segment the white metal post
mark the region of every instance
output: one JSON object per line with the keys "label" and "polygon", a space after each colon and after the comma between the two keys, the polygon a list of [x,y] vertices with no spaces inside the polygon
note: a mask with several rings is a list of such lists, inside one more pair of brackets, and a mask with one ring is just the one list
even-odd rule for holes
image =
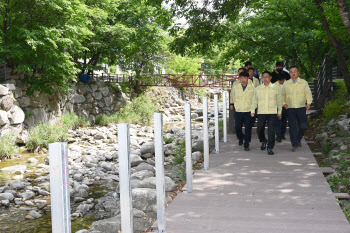
{"label": "white metal post", "polygon": [[224,142],[227,142],[227,106],[226,91],[224,91],[223,94],[223,130]]}
{"label": "white metal post", "polygon": [[204,154],[204,170],[208,170],[209,168],[209,145],[208,126],[208,99],[209,98],[205,97],[203,99],[203,136]]}
{"label": "white metal post", "polygon": [[50,175],[50,182],[51,204],[52,231],[54,233],[70,233],[71,231],[70,199],[69,182],[68,155],[68,147],[67,143],[50,143],[49,146]]}
{"label": "white metal post", "polygon": [[164,233],[166,228],[165,207],[165,186],[164,163],[164,158],[163,135],[163,124],[162,113],[154,113],[154,128],[155,154],[156,176],[157,203],[157,213],[158,233]]}
{"label": "white metal post", "polygon": [[215,116],[215,150],[217,154],[220,153],[219,150],[219,112],[218,99],[218,95],[214,95],[214,100]]}
{"label": "white metal post", "polygon": [[133,233],[133,220],[132,201],[132,197],[130,181],[130,174],[131,170],[130,159],[130,139],[129,124],[125,123],[121,124],[118,124],[118,135],[119,157],[119,172],[120,180],[119,184],[120,190],[120,198],[121,220],[121,231],[124,233]]}
{"label": "white metal post", "polygon": [[190,104],[186,104],[185,107],[185,134],[186,154],[186,178],[187,188],[187,192],[190,193],[192,192],[192,178],[193,174],[192,167],[192,141],[191,122],[191,106]]}

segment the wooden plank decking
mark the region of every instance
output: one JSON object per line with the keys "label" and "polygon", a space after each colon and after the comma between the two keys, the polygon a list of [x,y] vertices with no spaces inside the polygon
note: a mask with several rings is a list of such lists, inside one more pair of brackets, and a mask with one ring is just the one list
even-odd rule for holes
{"label": "wooden plank decking", "polygon": [[210,157],[210,171],[196,171],[193,178],[193,193],[181,192],[166,209],[167,225],[166,233],[202,233],[206,232],[257,233],[350,233],[350,226],[337,202],[335,197],[314,158],[312,153],[303,140],[303,147],[296,152],[291,152],[291,146],[289,140],[280,143],[276,143],[274,156],[267,155],[266,151],[261,151],[257,137],[253,128],[253,137],[250,152],[246,152],[237,143],[236,137],[231,134],[228,138],[229,142],[225,143],[221,142],[220,148],[221,153],[217,155],[212,153]]}

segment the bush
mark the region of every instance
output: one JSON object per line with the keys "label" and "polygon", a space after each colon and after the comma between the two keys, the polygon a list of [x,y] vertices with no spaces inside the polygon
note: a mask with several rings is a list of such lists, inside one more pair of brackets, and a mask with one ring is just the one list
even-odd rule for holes
{"label": "bush", "polygon": [[2,136],[0,140],[0,159],[3,160],[1,159],[11,158],[11,157],[20,153],[20,149],[19,148],[16,144],[16,136],[15,136],[12,134],[7,134],[3,136]]}
{"label": "bush", "polygon": [[120,123],[144,123],[148,124],[148,123],[152,122],[154,112],[158,112],[159,108],[155,103],[144,95],[140,95],[140,96],[136,98],[131,102],[129,103],[116,114],[109,115],[105,115],[97,117],[95,123],[99,125],[104,125]]}
{"label": "bush", "polygon": [[29,150],[37,150],[43,148],[47,148],[50,143],[67,141],[68,137],[68,129],[75,129],[81,127],[86,127],[90,125],[89,121],[83,117],[72,114],[65,114],[61,116],[61,117],[50,123],[41,123],[34,127],[30,130],[26,145]]}
{"label": "bush", "polygon": [[178,140],[175,145],[176,146],[173,152],[174,159],[174,163],[177,164],[182,164],[184,162],[184,158],[186,154],[186,145],[184,140],[180,141],[181,140]]}
{"label": "bush", "polygon": [[339,115],[343,115],[349,113],[350,111],[350,107],[348,103],[347,92],[345,84],[343,80],[342,80],[335,82],[335,87],[332,100],[328,102],[326,106],[323,109],[323,114],[324,122],[327,122],[338,117]]}

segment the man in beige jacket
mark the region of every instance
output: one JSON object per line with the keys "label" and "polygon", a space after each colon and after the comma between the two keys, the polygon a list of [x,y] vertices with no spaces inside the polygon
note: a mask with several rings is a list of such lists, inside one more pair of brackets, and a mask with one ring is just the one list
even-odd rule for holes
{"label": "man in beige jacket", "polygon": [[[263,84],[259,85],[255,90],[251,108],[251,116],[254,117],[255,113],[255,109],[258,108],[258,120],[257,131],[260,142],[262,143],[261,150],[265,150],[267,146],[267,153],[270,155],[274,155],[273,149],[275,144],[275,124],[276,114],[280,120],[281,119],[282,105],[282,100],[281,93],[278,87],[271,83],[271,72],[265,71],[262,75],[262,80]],[[267,121],[268,127],[268,140],[266,140],[265,133],[265,125]]]}
{"label": "man in beige jacket", "polygon": [[[254,95],[254,87],[249,81],[249,76],[247,72],[241,72],[239,76],[240,83],[232,87],[230,98],[230,106],[231,110],[235,109],[235,129],[237,137],[239,140],[239,146],[243,145],[244,140],[244,147],[245,151],[250,151],[249,145],[251,141],[252,124],[250,111],[253,97]],[[243,122],[245,126],[245,135],[242,131]]]}
{"label": "man in beige jacket", "polygon": [[282,95],[283,103],[285,109],[287,109],[288,114],[289,128],[290,136],[292,147],[292,151],[295,152],[299,146],[301,148],[301,139],[303,138],[306,127],[307,121],[306,110],[310,109],[312,101],[313,101],[312,94],[307,81],[304,80],[299,77],[299,72],[298,67],[292,66],[290,69],[290,73],[291,79],[285,82]]}

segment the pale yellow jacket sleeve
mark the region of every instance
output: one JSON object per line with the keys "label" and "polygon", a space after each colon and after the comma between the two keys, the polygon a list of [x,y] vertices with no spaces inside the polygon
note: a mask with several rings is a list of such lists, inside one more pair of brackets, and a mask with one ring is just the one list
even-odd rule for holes
{"label": "pale yellow jacket sleeve", "polygon": [[282,105],[283,107],[286,103],[286,94],[284,86],[282,88],[281,95],[282,101]]}
{"label": "pale yellow jacket sleeve", "polygon": [[313,100],[312,93],[308,84],[306,84],[305,87],[305,92],[307,103],[308,104],[312,105],[311,104]]}
{"label": "pale yellow jacket sleeve", "polygon": [[230,104],[234,104],[235,99],[234,94],[234,86],[236,85],[233,84],[231,89],[230,98]]}
{"label": "pale yellow jacket sleeve", "polygon": [[283,107],[282,102],[282,95],[283,87],[281,92],[279,88],[275,88],[278,90],[277,99],[276,104],[277,102],[277,114],[282,114],[282,105]]}
{"label": "pale yellow jacket sleeve", "polygon": [[254,93],[254,94],[252,98],[253,98],[252,101],[251,109],[251,113],[254,113],[255,115],[255,110],[257,107],[258,102],[257,101],[257,92],[255,88]]}

